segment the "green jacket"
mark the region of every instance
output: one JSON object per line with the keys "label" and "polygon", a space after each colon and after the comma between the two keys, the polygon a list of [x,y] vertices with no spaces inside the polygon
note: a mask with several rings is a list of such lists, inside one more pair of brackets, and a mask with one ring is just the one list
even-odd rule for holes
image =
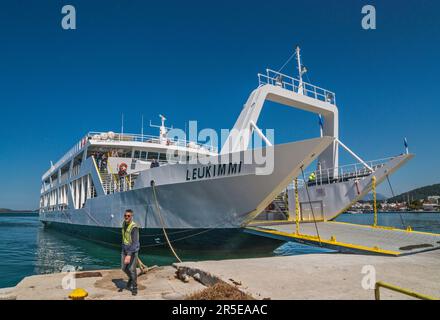
{"label": "green jacket", "polygon": [[122,249],[125,254],[131,254],[139,251],[140,247],[139,236],[139,229],[137,225],[133,220],[128,226],[127,226],[125,222],[123,223],[122,228]]}

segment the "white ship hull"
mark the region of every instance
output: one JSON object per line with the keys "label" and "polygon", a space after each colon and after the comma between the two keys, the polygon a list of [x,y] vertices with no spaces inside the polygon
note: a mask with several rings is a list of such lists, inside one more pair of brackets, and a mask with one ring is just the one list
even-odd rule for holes
{"label": "white ship hull", "polygon": [[[301,166],[307,167],[333,140],[330,136],[268,147],[273,149],[274,159],[273,173],[266,175],[256,175],[258,164],[242,164],[241,170],[234,173],[217,176],[207,175],[207,165],[176,164],[145,170],[139,175],[133,190],[98,196],[87,200],[82,208],[59,211],[41,212],[40,219],[46,224],[58,225],[57,224],[104,228],[120,228],[123,218],[124,209],[133,209],[135,220],[143,229],[158,229],[164,227],[168,229],[216,229],[239,228],[259,214],[298,174]],[[239,151],[241,160],[254,150]],[[157,198],[155,197],[151,183],[154,179]],[[96,171],[90,175],[97,179]],[[198,174],[203,172],[204,176],[199,178]],[[88,165],[91,171],[94,166]],[[160,218],[163,217],[163,225]]]}

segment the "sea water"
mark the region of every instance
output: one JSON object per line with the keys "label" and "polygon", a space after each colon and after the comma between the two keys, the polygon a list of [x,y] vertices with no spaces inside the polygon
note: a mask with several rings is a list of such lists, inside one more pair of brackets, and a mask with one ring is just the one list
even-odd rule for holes
{"label": "sea water", "polygon": [[[45,229],[38,219],[38,215],[24,214],[0,214],[0,288],[14,286],[24,277],[32,275],[59,272],[67,266],[72,266],[78,269],[86,270],[116,268],[120,267],[120,250],[104,246],[85,240],[80,239],[49,229]],[[292,255],[328,252],[329,250],[289,242],[270,252],[261,251],[256,248],[239,254],[232,252],[208,252],[201,253],[196,250],[192,251],[178,252],[184,260],[228,259],[283,255]],[[378,224],[385,226],[392,226],[400,228],[409,225],[415,230],[422,231],[440,233],[440,213],[379,213]],[[168,265],[176,261],[167,248],[156,248],[140,256],[143,262],[149,265]],[[362,224],[373,224],[373,214],[343,214],[336,219],[340,221]]]}

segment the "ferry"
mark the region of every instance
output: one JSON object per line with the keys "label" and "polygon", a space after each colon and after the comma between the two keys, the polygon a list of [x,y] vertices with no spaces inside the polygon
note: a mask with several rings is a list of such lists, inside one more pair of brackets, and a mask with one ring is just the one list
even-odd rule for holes
{"label": "ferry", "polygon": [[[366,162],[339,140],[338,110],[335,93],[303,81],[302,77],[306,70],[301,63],[300,50],[297,46],[296,53],[299,75],[295,78],[271,69],[258,74],[258,86],[250,94],[220,151],[211,146],[171,137],[162,115],[159,136],[108,132],[89,132],[43,175],[39,215],[45,226],[58,228],[81,237],[104,243],[119,243],[124,210],[131,209],[135,212],[134,219],[140,227],[142,247],[163,246],[166,242],[166,235],[174,245],[183,247],[236,249],[256,244],[256,237],[244,231],[245,227],[266,215],[269,207],[284,207],[287,212],[281,212],[281,219],[290,219],[294,216],[302,222],[332,220],[387,178],[414,155],[407,153],[379,161]],[[258,126],[258,120],[266,101],[315,113],[320,118],[320,136],[306,140],[273,145]],[[360,163],[350,166],[339,166],[339,148],[343,148]],[[273,154],[270,173],[264,172],[256,154]],[[252,148],[251,141],[254,136],[261,138],[263,147]],[[314,166],[312,179],[308,179],[306,169]],[[292,182],[296,177],[297,183],[294,189]]]}
{"label": "ferry", "polygon": [[[311,98],[298,94],[298,87],[283,89],[278,85],[280,74],[267,76],[268,83],[260,84],[251,94],[221,150],[192,141],[174,139],[168,135],[170,129],[165,126],[165,117],[161,116],[159,136],[108,132],[89,132],[42,175],[39,216],[43,225],[106,244],[119,244],[124,211],[131,208],[134,212],[134,220],[140,226],[141,248],[166,245],[165,233],[176,247],[219,248],[235,249],[255,244],[255,237],[243,232],[244,227],[257,216],[281,193],[303,168],[307,168],[321,153],[335,142],[331,135],[282,144],[273,145],[258,126],[256,116],[261,110],[265,100],[286,100],[306,99],[306,103],[317,104],[333,109],[335,101],[333,93],[316,87],[317,96]],[[257,154],[273,154],[270,173],[262,173],[265,165],[255,161]],[[249,149],[250,138],[256,133],[263,141],[264,147]]]}

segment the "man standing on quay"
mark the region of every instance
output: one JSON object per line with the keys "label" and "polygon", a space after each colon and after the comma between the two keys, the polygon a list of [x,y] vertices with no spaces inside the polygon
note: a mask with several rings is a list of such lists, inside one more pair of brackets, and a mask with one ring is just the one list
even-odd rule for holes
{"label": "man standing on quay", "polygon": [[132,291],[132,295],[137,295],[137,273],[136,268],[138,260],[138,252],[140,248],[139,235],[139,228],[133,220],[133,211],[129,209],[124,212],[124,221],[122,227],[122,242],[121,265],[122,269],[127,275],[129,280],[128,281],[126,288],[127,289]]}

